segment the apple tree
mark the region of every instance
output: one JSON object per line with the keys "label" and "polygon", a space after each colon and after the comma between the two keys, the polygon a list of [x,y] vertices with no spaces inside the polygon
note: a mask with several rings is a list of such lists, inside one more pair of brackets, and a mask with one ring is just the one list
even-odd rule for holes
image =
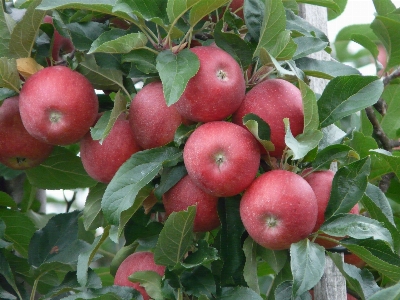
{"label": "apple tree", "polygon": [[[377,14],[372,23],[345,27],[332,42],[326,33],[301,17],[304,4],[323,7],[331,20],[345,11],[346,0],[27,0],[3,1],[0,17],[0,299],[311,299],[328,261],[332,262],[344,278],[349,299],[400,299],[400,279],[400,125],[398,109],[400,102],[400,10],[389,0],[372,0]],[[74,191],[59,213],[46,213],[46,205],[54,201],[45,190]],[[376,75],[363,75],[358,68],[373,64]],[[324,81],[325,87],[317,91],[311,83],[316,79]],[[76,206],[76,198],[86,190],[83,207]],[[348,47],[353,41],[361,46],[356,53]],[[323,53],[328,59],[315,59],[315,53]]]}

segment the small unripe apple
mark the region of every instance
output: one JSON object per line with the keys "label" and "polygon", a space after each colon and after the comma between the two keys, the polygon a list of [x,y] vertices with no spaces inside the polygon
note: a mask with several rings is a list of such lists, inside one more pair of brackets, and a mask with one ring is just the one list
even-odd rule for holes
{"label": "small unripe apple", "polygon": [[99,106],[97,96],[89,80],[81,74],[64,66],[55,66],[42,69],[27,79],[20,92],[20,110],[22,122],[29,133],[36,138],[44,142],[55,145],[66,145],[78,142],[89,130],[96,120]]}
{"label": "small unripe apple", "polygon": [[108,135],[100,145],[100,140],[93,140],[90,131],[84,136],[80,143],[80,155],[84,168],[91,177],[98,181],[105,183],[109,183],[122,164],[130,158],[135,153],[141,150],[134,139],[133,134],[125,114],[123,113],[117,119]]}
{"label": "small unripe apple", "polygon": [[[284,150],[286,146],[285,141],[285,128],[283,118],[289,118],[291,131],[294,137],[303,132],[304,122],[304,116],[301,92],[298,88],[289,82],[281,79],[270,79],[261,82],[254,86],[246,95],[240,107],[233,115],[233,122],[239,125],[243,126],[243,117],[250,113],[256,114],[268,124],[270,128],[270,139],[276,150],[268,152],[271,157],[281,158]],[[261,145],[262,153],[267,153]]]}
{"label": "small unripe apple", "polygon": [[165,266],[157,265],[154,260],[154,256],[152,252],[135,252],[127,257],[121,264],[118,268],[114,280],[114,285],[123,286],[128,286],[138,290],[141,294],[144,300],[149,300],[150,298],[145,289],[138,283],[131,282],[128,277],[134,273],[140,271],[153,271],[157,272],[161,276],[163,276],[165,272]]}
{"label": "small unripe apple", "polygon": [[218,197],[213,196],[208,194],[195,185],[189,176],[185,175],[178,183],[165,193],[163,195],[163,202],[167,217],[173,212],[186,210],[190,206],[196,205],[196,215],[194,221],[194,225],[193,232],[204,232],[212,230],[216,228],[220,225],[220,222],[217,211]]}
{"label": "small unripe apple", "polygon": [[187,119],[198,122],[206,122],[222,120],[231,115],[240,106],[245,94],[245,80],[239,65],[226,51],[214,46],[200,46],[189,49],[198,57],[200,63],[200,67],[196,75],[190,79],[184,92],[176,104],[176,108],[181,115]]}
{"label": "small unripe apple", "polygon": [[176,109],[175,105],[168,107],[164,96],[162,82],[152,82],[143,87],[132,100],[129,111],[129,121],[137,143],[144,149],[148,149],[163,146],[173,141],[176,130],[182,122],[182,118]]}
{"label": "small unripe apple", "polygon": [[184,147],[183,155],[184,163],[189,175],[195,184],[208,193],[217,197],[226,197],[235,195],[241,192],[251,184],[257,173],[260,161],[260,154],[258,145],[256,140],[250,132],[233,123],[222,121],[217,121],[204,124],[200,126],[191,134]]}
{"label": "small unripe apple", "polygon": [[4,100],[0,108],[0,162],[12,169],[27,169],[41,164],[50,154],[53,148],[53,146],[38,140],[29,134],[23,125],[19,111],[19,102],[18,95]]}
{"label": "small unripe apple", "polygon": [[317,219],[317,202],[316,197],[311,187],[301,176],[291,172],[283,170],[272,170],[261,175],[247,188],[242,197],[240,204],[240,215],[243,223],[248,233],[257,243],[266,248],[274,250],[288,249],[292,243],[296,243],[311,234]]}

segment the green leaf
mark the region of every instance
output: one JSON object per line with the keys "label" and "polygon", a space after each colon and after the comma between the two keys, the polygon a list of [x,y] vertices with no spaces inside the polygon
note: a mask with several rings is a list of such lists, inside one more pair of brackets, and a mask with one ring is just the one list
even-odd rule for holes
{"label": "green leaf", "polygon": [[243,123],[247,128],[253,135],[263,146],[267,151],[271,151],[275,150],[275,146],[273,144],[270,140],[270,128],[268,124],[261,118],[258,116],[254,114],[251,113],[246,115],[243,118]]}
{"label": "green leaf", "polygon": [[318,106],[321,125],[323,127],[330,125],[344,117],[372,105],[377,102],[383,91],[383,82],[374,76],[369,76],[351,75],[349,76],[342,76],[332,79],[328,84],[318,102]]}
{"label": "green leaf", "polygon": [[198,297],[202,295],[207,296],[212,299],[213,295],[216,294],[216,285],[214,277],[210,269],[202,265],[196,267],[192,270],[184,272],[181,276],[181,281],[185,291],[188,295],[192,295]]}
{"label": "green leaf", "polygon": [[107,238],[108,238],[110,226],[108,226],[104,228],[103,234],[97,236],[92,244],[89,248],[89,249],[84,252],[80,253],[78,257],[77,272],[77,279],[80,285],[83,287],[87,286],[88,280],[88,271],[89,267],[93,260],[96,254],[96,253]]}
{"label": "green leaf", "polygon": [[21,21],[16,24],[11,34],[11,39],[9,45],[9,50],[13,57],[18,58],[25,58],[30,57],[39,29],[46,12],[34,9],[40,4],[41,0],[34,0],[28,8]]}
{"label": "green leaf", "polygon": [[0,35],[2,38],[0,41],[0,57],[7,57],[11,56],[11,54],[8,47],[11,37],[11,33],[15,27],[16,23],[8,13],[5,13],[3,5],[1,5],[0,12]]}
{"label": "green leaf", "polygon": [[[14,275],[8,262],[7,261],[6,257],[3,254],[1,250],[0,253],[0,273],[17,294],[18,295],[20,299],[22,299],[15,281]],[[1,297],[1,293],[0,295]]]}
{"label": "green leaf", "polygon": [[329,235],[339,237],[349,236],[358,239],[366,239],[371,237],[377,240],[382,240],[386,242],[391,246],[393,242],[390,232],[379,222],[373,219],[365,217],[361,215],[347,214],[340,214],[334,216],[329,219],[321,226],[319,230]]}
{"label": "green leaf", "polygon": [[156,67],[159,72],[160,77],[163,84],[163,90],[167,105],[169,106],[177,102],[183,93],[189,80],[198,72],[200,65],[199,61],[196,55],[188,49],[184,49],[177,54],[172,53],[170,50],[166,50],[160,53],[157,58],[157,63]]}
{"label": "green leaf", "polygon": [[367,157],[339,169],[334,176],[330,198],[325,213],[325,220],[327,220],[331,217],[341,213],[348,213],[362,197],[366,189],[368,181],[368,177],[370,170],[371,159]]}
{"label": "green leaf", "polygon": [[386,15],[396,10],[396,8],[394,4],[393,4],[391,0],[373,0],[376,12],[379,14],[377,15]]}
{"label": "green leaf", "polygon": [[26,170],[27,177],[33,186],[44,189],[70,189],[90,187],[95,185],[96,181],[89,176],[84,169],[80,158],[65,148],[56,146],[51,154],[40,166]]}
{"label": "green leaf", "polygon": [[331,9],[335,12],[340,12],[340,7],[336,4],[334,0],[297,0],[298,3],[305,3],[319,6],[326,7]]}
{"label": "green leaf", "polygon": [[161,147],[152,149],[141,151],[134,154],[121,166],[109,184],[104,194],[102,201],[102,209],[105,217],[110,224],[115,225],[120,224],[120,218],[122,213],[130,208],[135,204],[135,210],[142,204],[136,204],[136,197],[141,189],[145,187],[159,172],[165,166],[169,163],[181,159],[182,154],[179,149],[171,147]]}
{"label": "green leaf", "polygon": [[381,290],[376,293],[367,300],[371,300],[394,299],[398,299],[400,296],[400,283],[398,283],[394,285]]}
{"label": "green leaf", "polygon": [[179,18],[194,5],[202,0],[177,0],[175,1],[168,1],[167,8],[168,9],[166,9],[169,20],[171,24],[177,22],[175,21]]}
{"label": "green leaf", "polygon": [[284,120],[286,134],[285,135],[285,143],[290,149],[293,154],[293,159],[301,159],[305,157],[311,150],[318,146],[319,141],[322,139],[323,135],[321,131],[317,130],[308,130],[307,132],[297,135],[296,138],[291,134],[289,119],[284,117],[283,122]]}
{"label": "green leaf", "polygon": [[135,23],[136,19],[129,14],[123,12],[113,11],[113,8],[116,6],[117,0],[95,0],[97,1],[89,0],[76,0],[72,1],[64,0],[42,0],[40,5],[36,9],[45,11],[48,10],[61,9],[65,9],[69,8],[77,10],[85,10],[94,11],[102,13],[109,15],[114,15],[128,20]]}
{"label": "green leaf", "polygon": [[218,47],[222,49],[231,55],[239,64],[243,70],[246,70],[248,66],[252,63],[252,57],[253,51],[249,43],[248,43],[237,35],[232,33],[223,32],[222,30],[223,24],[222,20],[217,23],[214,32],[214,38],[216,43]]}
{"label": "green leaf", "polygon": [[243,245],[243,249],[246,259],[243,271],[245,280],[248,286],[257,293],[259,294],[260,290],[258,280],[257,268],[258,266],[257,253],[258,245],[249,235],[246,239]]}
{"label": "green leaf", "polygon": [[398,29],[400,25],[400,15],[396,14],[389,14],[384,16],[376,16],[374,21],[372,22],[371,27],[375,34],[377,35],[384,46],[387,52],[389,57],[386,68],[388,70],[393,67],[400,65],[400,32]]}
{"label": "green leaf", "polygon": [[138,299],[142,298],[140,292],[130,287],[118,286],[107,286],[102,288],[94,289],[88,289],[82,292],[78,292],[72,295],[62,298],[64,300],[77,300],[87,299],[110,300],[127,300]]}
{"label": "green leaf", "polygon": [[311,58],[307,57],[302,57],[295,61],[298,68],[300,68],[306,75],[330,80],[338,76],[355,75],[360,75],[358,70],[350,66],[334,61],[324,61]]}
{"label": "green leaf", "polygon": [[242,299],[251,300],[262,300],[263,298],[258,294],[249,288],[243,287],[224,287],[226,288],[222,288],[221,295],[215,298],[218,300],[244,300]]}
{"label": "green leaf", "polygon": [[299,296],[294,298],[292,297],[293,285],[293,281],[284,281],[280,283],[274,291],[274,294],[275,298],[273,299],[286,299],[305,300],[310,300],[312,299],[311,295],[309,291],[307,291]]}
{"label": "green leaf", "polygon": [[357,43],[365,48],[369,51],[370,51],[374,58],[378,58],[377,57],[379,53],[377,46],[374,41],[371,40],[368,36],[361,34],[354,34],[351,36],[351,40]]}
{"label": "green leaf", "polygon": [[330,257],[333,261],[342,274],[346,279],[346,284],[354,291],[364,299],[370,299],[369,297],[380,290],[379,286],[377,285],[373,276],[369,270],[365,268],[362,270],[352,265],[343,262],[343,258],[339,253],[335,253],[327,252]]}
{"label": "green leaf", "polygon": [[[85,55],[85,60],[78,65],[77,71],[83,74],[92,84],[95,89],[108,90],[119,90],[120,88],[125,91],[123,83],[122,72],[118,70],[112,69],[105,69],[98,66],[93,55]],[[129,96],[128,92],[125,93]]]}
{"label": "green leaf", "polygon": [[134,33],[126,34],[125,30],[117,29],[113,29],[102,34],[99,38],[94,41],[88,53],[88,54],[97,52],[112,53],[128,53],[133,50],[145,47],[147,42],[146,36],[142,33]]}
{"label": "green leaf", "polygon": [[386,276],[390,279],[396,282],[400,281],[400,261],[399,256],[392,251],[385,241],[378,240],[374,240],[370,239],[366,240],[349,239],[341,240],[341,244],[347,248],[353,253],[359,257],[364,261],[372,268],[382,273],[382,275]]}
{"label": "green leaf", "polygon": [[86,199],[85,206],[83,210],[83,223],[86,230],[93,230],[98,228],[102,226],[103,222],[103,215],[101,209],[101,200],[108,185],[101,183],[97,183],[94,187],[90,188],[89,193]]}
{"label": "green leaf", "polygon": [[254,41],[259,41],[261,33],[261,28],[260,24],[262,24],[264,19],[264,15],[266,14],[265,1],[251,0],[247,0],[243,8],[245,21],[249,34]]}
{"label": "green leaf", "polygon": [[17,64],[15,59],[8,59],[4,57],[0,57],[0,87],[4,87],[10,89],[14,91],[19,92],[20,86],[21,84],[18,71],[17,68]]}
{"label": "green leaf", "polygon": [[161,282],[162,278],[157,272],[153,271],[139,271],[134,273],[128,277],[130,281],[135,282],[139,282],[141,286],[143,286],[148,294],[152,299],[158,300],[162,300],[163,298],[161,286]]}
{"label": "green leaf", "polygon": [[319,128],[319,121],[317,101],[316,97],[314,93],[311,89],[305,82],[300,79],[298,79],[300,89],[303,101],[304,115],[304,133],[309,132],[313,132]]}
{"label": "green leaf", "polygon": [[220,7],[229,2],[229,0],[200,0],[194,5],[190,11],[189,16],[189,23],[193,28],[201,19]]}
{"label": "green leaf", "polygon": [[286,250],[271,250],[261,246],[258,246],[257,252],[260,257],[271,267],[273,271],[277,274],[283,269],[285,265],[288,261],[288,251]]}
{"label": "green leaf", "polygon": [[392,155],[392,153],[379,149],[371,150],[370,152],[372,164],[371,165],[371,169],[370,180],[375,180],[379,179],[382,175],[393,172],[397,178],[400,178],[400,157]]}
{"label": "green leaf", "polygon": [[298,37],[293,39],[294,43],[298,44],[297,45],[296,51],[293,56],[293,59],[298,59],[306,56],[313,53],[320,51],[324,49],[328,46],[328,42],[322,40],[318,38],[312,37]]}
{"label": "green leaf", "polygon": [[380,123],[386,135],[391,139],[395,139],[400,137],[400,131],[398,130],[400,127],[400,121],[398,117],[400,113],[400,84],[391,84],[386,86],[384,91],[382,97],[387,104],[387,110]]}
{"label": "green leaf", "polygon": [[0,207],[9,207],[14,209],[17,208],[17,204],[16,203],[10,195],[4,192],[0,191]]}
{"label": "green leaf", "polygon": [[338,6],[340,10],[335,12],[334,10],[330,9],[328,9],[328,21],[332,20],[336,18],[341,15],[344,11],[346,7],[347,3],[347,0],[334,0],[335,2]]}
{"label": "green leaf", "polygon": [[186,211],[174,212],[170,215],[165,223],[164,227],[160,234],[154,254],[156,264],[168,266],[175,266],[184,256],[192,243],[193,233],[193,225],[196,212],[196,206],[190,206]]}
{"label": "green leaf", "polygon": [[242,234],[246,231],[240,217],[240,210],[239,212],[240,201],[238,197],[233,197],[231,198],[224,198],[219,200],[218,205],[218,212],[221,223],[221,228],[218,239],[220,249],[219,250],[220,257],[223,264],[221,272],[221,285],[245,285],[245,281],[243,275],[243,271],[245,263],[245,256],[243,250]]}
{"label": "green leaf", "polygon": [[24,258],[28,257],[28,249],[30,241],[35,231],[34,223],[24,214],[18,211],[0,208],[0,219],[2,219],[5,225],[4,237],[3,238],[7,241],[13,243],[13,248]]}
{"label": "green leaf", "polygon": [[292,58],[297,50],[298,46],[295,42],[291,37],[291,33],[288,29],[284,31],[280,32],[277,38],[276,42],[274,46],[271,50],[270,52],[272,56],[273,56],[279,61],[292,59]]}
{"label": "green leaf", "polygon": [[378,145],[376,141],[373,137],[369,136],[365,136],[363,133],[355,131],[352,138],[348,143],[348,145],[352,147],[360,156],[361,159],[370,155],[370,150],[374,149],[378,149]]}
{"label": "green leaf", "polygon": [[301,295],[316,285],[323,275],[325,264],[325,252],[323,247],[311,242],[307,239],[305,239],[297,243],[292,244],[290,248],[291,266],[293,277],[293,289],[292,294],[294,298]]}
{"label": "green leaf", "polygon": [[186,268],[191,268],[214,261],[218,259],[218,251],[214,247],[210,247],[206,241],[202,239],[198,241],[197,249],[196,251],[189,254],[185,259],[181,265]]}
{"label": "green leaf", "polygon": [[284,6],[280,0],[265,0],[265,12],[260,34],[260,39],[257,46],[254,56],[259,55],[260,49],[263,48],[270,52],[274,47],[278,39],[280,33],[284,31],[286,26],[286,19]]}
{"label": "green leaf", "polygon": [[306,37],[315,37],[323,41],[328,42],[329,42],[329,39],[323,31],[312,25],[303,18],[302,18],[294,13],[293,11],[286,9],[286,18],[287,20],[286,25],[286,29],[290,30],[291,31],[295,31]]}
{"label": "green leaf", "polygon": [[174,167],[164,169],[161,175],[161,178],[160,183],[156,188],[154,192],[155,196],[159,199],[162,199],[162,195],[175,185],[178,181],[188,174],[184,165],[179,165]]}
{"label": "green leaf", "polygon": [[363,206],[368,212],[371,217],[372,218],[382,223],[388,229],[391,234],[393,241],[394,248],[396,252],[400,251],[400,235],[395,225],[392,210],[389,202],[384,193],[377,187],[371,184],[368,184],[365,194],[362,199],[361,202]]}
{"label": "green leaf", "polygon": [[148,21],[154,22],[160,25],[167,24],[168,19],[166,10],[167,6],[167,1],[163,0],[117,0],[114,9],[113,7],[113,12],[123,12],[127,14],[132,15],[132,13],[138,17]]}
{"label": "green leaf", "polygon": [[156,62],[157,54],[147,49],[136,49],[122,56],[122,62],[130,62],[139,70],[145,73],[146,74],[157,73],[156,64]]}
{"label": "green leaf", "polygon": [[96,22],[87,22],[83,23],[71,23],[64,25],[67,29],[69,37],[70,36],[75,48],[76,49],[82,51],[88,51],[93,43],[107,28],[104,24]]}
{"label": "green leaf", "polygon": [[350,147],[346,145],[336,144],[328,146],[319,152],[312,163],[313,170],[324,169],[322,168],[329,169],[331,162],[337,162],[339,166],[347,164],[356,159],[357,160],[361,157]]}

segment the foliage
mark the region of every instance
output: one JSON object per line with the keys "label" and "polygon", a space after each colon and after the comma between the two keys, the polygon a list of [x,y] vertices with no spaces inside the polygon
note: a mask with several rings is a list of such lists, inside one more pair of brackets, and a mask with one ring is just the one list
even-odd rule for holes
{"label": "foliage", "polygon": [[[242,68],[248,90],[266,78],[283,78],[298,86],[302,92],[305,115],[304,134],[294,137],[290,131],[289,121],[285,119],[287,152],[280,166],[299,172],[305,168],[328,169],[334,162],[338,167],[324,224],[318,233],[348,237],[341,241],[341,250],[350,250],[367,262],[367,267],[361,270],[342,262],[337,254],[327,251],[347,280],[349,290],[361,299],[398,299],[400,292],[400,234],[398,229],[400,212],[400,175],[398,103],[400,99],[400,29],[399,10],[388,0],[374,0],[376,15],[372,24],[345,27],[332,43],[323,32],[298,16],[298,5],[305,3],[328,7],[330,19],[341,14],[347,1],[329,0],[244,0],[244,18],[226,8],[229,0],[31,0],[21,0],[14,3],[2,1],[0,16],[0,101],[18,93],[23,83],[21,59],[31,57],[31,65],[65,64],[85,75],[99,92],[100,110],[106,112],[91,133],[99,140],[106,137],[121,106],[121,96],[128,105],[141,85],[161,78],[168,106],[175,103],[199,68],[198,61],[188,49],[193,45],[216,45],[230,54]],[[137,152],[123,165],[108,185],[98,183],[87,175],[78,156],[79,144],[55,148],[51,156],[40,166],[23,172],[0,166],[1,183],[26,175],[21,203],[16,204],[8,193],[0,192],[0,299],[33,299],[37,294],[42,299],[132,299],[141,296],[133,289],[114,286],[112,277],[121,261],[132,252],[147,250],[154,252],[156,262],[168,268],[163,278],[148,271],[136,274],[131,279],[142,283],[154,299],[309,299],[308,291],[320,280],[325,262],[325,249],[313,242],[316,235],[294,244],[287,250],[274,251],[260,247],[246,233],[238,212],[239,196],[219,200],[220,227],[212,232],[192,234],[195,207],[173,214],[164,223],[161,196],[185,174],[182,159],[182,146],[195,126],[182,126],[176,131],[175,141],[163,147]],[[75,189],[89,188],[84,211],[70,211],[52,216],[41,213],[35,195],[37,189]],[[72,40],[76,52],[64,55],[62,62],[50,60],[54,34],[42,20],[47,13],[53,16],[55,28],[64,36]],[[255,115],[246,117],[246,125],[266,148],[271,147],[269,127]],[[325,90],[319,96],[309,87],[310,77],[328,80]],[[356,69],[368,63],[376,64],[376,76],[364,76]],[[307,55],[320,51],[331,52],[337,60],[321,61]],[[356,203],[361,203],[363,216],[347,214]],[[361,45],[363,49],[353,54],[348,48],[351,40]],[[388,54],[385,60],[378,60],[382,51]],[[155,194],[159,198],[154,202],[149,201]],[[21,11],[24,16],[14,19]]]}

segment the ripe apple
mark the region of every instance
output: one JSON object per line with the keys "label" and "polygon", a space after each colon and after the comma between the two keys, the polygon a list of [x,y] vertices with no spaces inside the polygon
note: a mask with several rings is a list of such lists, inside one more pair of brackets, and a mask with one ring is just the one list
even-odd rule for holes
{"label": "ripe apple", "polygon": [[131,157],[131,155],[141,150],[135,140],[127,118],[126,114],[122,113],[117,119],[108,135],[100,145],[100,140],[93,140],[89,130],[80,142],[80,156],[85,169],[90,176],[96,180],[105,183],[109,183],[122,164]]}
{"label": "ripe apple", "polygon": [[364,261],[359,257],[353,253],[345,253],[344,256],[344,262],[350,264],[351,264],[361,269],[362,268],[366,265],[366,262]]}
{"label": "ripe apple", "polygon": [[[249,113],[256,114],[270,125],[270,140],[274,145],[276,150],[268,152],[271,157],[281,158],[284,150],[286,146],[285,141],[285,129],[283,121],[284,118],[289,118],[291,131],[295,136],[303,132],[304,122],[304,116],[301,92],[298,88],[289,82],[281,79],[269,79],[256,84],[246,95],[240,107],[233,115],[233,122],[244,127],[242,118]],[[262,153],[266,153],[265,149],[260,145]]]}
{"label": "ripe apple", "polygon": [[[333,171],[329,170],[325,170],[312,172],[312,168],[310,168],[303,171],[302,174],[304,178],[309,184],[312,188],[316,196],[317,200],[318,210],[318,214],[317,221],[313,230],[313,232],[318,231],[321,226],[325,221],[325,212],[329,201],[332,188],[332,182],[335,175]],[[339,244],[322,238],[316,238],[315,242],[327,249],[332,248]],[[350,211],[350,213],[355,214],[359,214],[359,207],[357,203]],[[328,237],[338,240],[343,238],[337,237]]]}
{"label": "ripe apple", "polygon": [[36,138],[44,142],[55,145],[66,145],[78,142],[89,130],[96,120],[99,106],[97,96],[89,80],[81,74],[64,66],[55,66],[42,69],[27,79],[20,92],[20,111],[23,124],[29,133]]}
{"label": "ripe apple", "polygon": [[[73,52],[75,48],[71,40],[61,35],[60,34],[54,27],[53,39],[52,52],[52,59],[56,62],[61,61],[62,59],[62,54],[65,53],[69,53]],[[44,19],[44,23],[54,24],[53,23],[53,19],[52,17],[47,15]]]}
{"label": "ripe apple", "polygon": [[238,16],[243,19],[244,19],[244,14],[243,10],[244,0],[233,0],[230,5],[229,7],[233,13],[236,12],[237,16]]}
{"label": "ripe apple", "polygon": [[182,118],[176,109],[175,105],[168,107],[164,96],[162,82],[152,82],[143,87],[132,100],[129,110],[129,120],[136,142],[144,149],[148,149],[163,146],[173,141],[175,132],[182,122]]}
{"label": "ripe apple", "polygon": [[53,148],[53,146],[38,140],[29,134],[23,125],[19,112],[19,102],[18,95],[4,100],[3,104],[0,107],[0,162],[13,169],[27,169],[41,164],[50,154]]}
{"label": "ripe apple", "polygon": [[208,194],[195,185],[191,179],[190,176],[186,175],[174,186],[170,190],[163,194],[163,202],[167,217],[173,212],[185,210],[190,206],[197,205],[193,231],[196,232],[204,232],[212,230],[216,228],[220,225],[220,222],[217,211],[218,197],[213,196]]}
{"label": "ripe apple", "polygon": [[240,106],[245,94],[245,81],[240,66],[228,53],[217,47],[213,46],[200,46],[189,49],[198,57],[200,63],[200,67],[196,75],[190,79],[183,94],[176,103],[176,107],[179,113],[187,119],[198,122],[206,122],[222,120],[229,116]]}
{"label": "ripe apple", "polygon": [[128,277],[134,273],[140,271],[153,271],[157,272],[161,276],[163,276],[165,271],[165,266],[157,265],[154,260],[154,256],[152,252],[135,252],[127,257],[121,264],[118,268],[114,280],[114,285],[123,286],[128,286],[134,288],[140,292],[144,300],[149,300],[150,298],[144,288],[140,286],[140,284],[129,281]]}
{"label": "ripe apple", "polygon": [[240,213],[241,219],[248,233],[257,243],[266,248],[277,250],[288,249],[292,243],[296,243],[311,234],[317,219],[317,201],[314,192],[311,187],[300,175],[284,170],[272,170],[261,175],[247,188],[242,197],[240,204]]}
{"label": "ripe apple", "polygon": [[255,177],[259,168],[260,158],[259,148],[256,139],[248,131],[233,123],[222,121],[214,121],[202,125],[195,129],[188,139],[184,147],[183,154],[184,163],[189,175],[195,184],[211,195],[218,197],[224,197],[236,195],[241,192],[251,184]]}

